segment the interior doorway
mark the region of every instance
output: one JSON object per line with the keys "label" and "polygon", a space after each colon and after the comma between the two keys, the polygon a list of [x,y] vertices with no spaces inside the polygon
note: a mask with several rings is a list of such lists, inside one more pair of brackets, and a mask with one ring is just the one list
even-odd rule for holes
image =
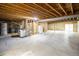
{"label": "interior doorway", "polygon": [[39,25],[38,28],[38,33],[43,33],[43,26]]}
{"label": "interior doorway", "polygon": [[73,32],[73,24],[65,24],[65,32]]}

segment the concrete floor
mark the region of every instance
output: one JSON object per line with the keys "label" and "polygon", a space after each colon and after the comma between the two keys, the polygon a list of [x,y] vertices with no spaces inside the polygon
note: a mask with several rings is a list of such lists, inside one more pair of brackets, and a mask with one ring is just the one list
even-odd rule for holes
{"label": "concrete floor", "polygon": [[47,33],[34,35],[32,36],[23,38],[13,37],[0,38],[0,55],[3,56],[79,56],[79,34],[77,33],[63,33],[59,32],[61,33],[48,32]]}

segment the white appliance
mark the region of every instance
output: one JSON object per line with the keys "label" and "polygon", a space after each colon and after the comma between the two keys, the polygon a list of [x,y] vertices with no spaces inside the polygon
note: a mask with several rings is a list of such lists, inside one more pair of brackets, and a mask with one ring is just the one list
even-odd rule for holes
{"label": "white appliance", "polygon": [[20,37],[25,37],[26,35],[26,31],[25,30],[21,30],[20,28],[20,32],[18,33],[20,33]]}

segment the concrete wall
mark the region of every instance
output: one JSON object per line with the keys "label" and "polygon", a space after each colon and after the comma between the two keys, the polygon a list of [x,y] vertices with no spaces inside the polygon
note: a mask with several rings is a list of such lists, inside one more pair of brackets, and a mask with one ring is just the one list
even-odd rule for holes
{"label": "concrete wall", "polygon": [[48,25],[48,30],[59,30],[64,31],[65,29],[65,24],[73,24],[73,31],[76,32],[77,32],[77,21],[62,21],[60,22],[49,22]]}

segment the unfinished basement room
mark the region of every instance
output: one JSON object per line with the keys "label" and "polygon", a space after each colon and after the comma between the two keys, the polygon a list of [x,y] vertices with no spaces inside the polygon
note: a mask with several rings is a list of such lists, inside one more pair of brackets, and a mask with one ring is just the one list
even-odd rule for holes
{"label": "unfinished basement room", "polygon": [[79,56],[79,3],[0,3],[0,56]]}

